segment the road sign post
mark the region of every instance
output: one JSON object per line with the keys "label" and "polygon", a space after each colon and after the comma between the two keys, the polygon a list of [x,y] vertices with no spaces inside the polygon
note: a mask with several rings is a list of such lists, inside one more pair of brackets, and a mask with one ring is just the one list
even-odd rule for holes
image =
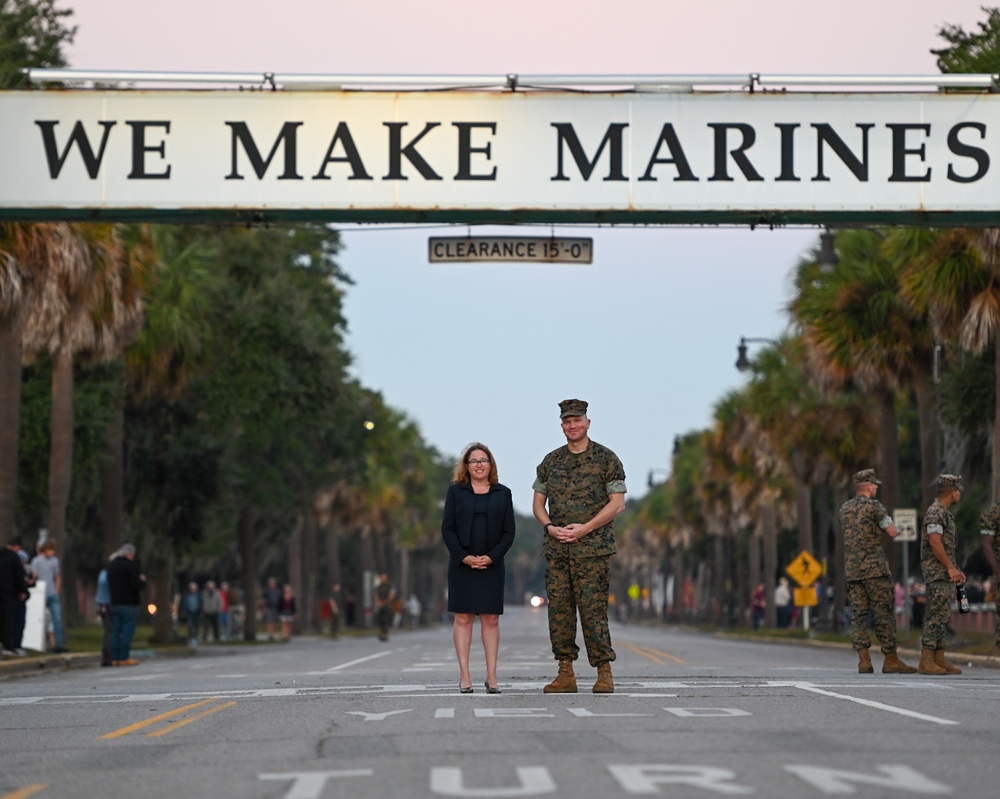
{"label": "road sign post", "polygon": [[895,509],[893,516],[898,533],[895,540],[902,545],[902,583],[904,590],[903,607],[904,625],[904,634],[908,636],[911,626],[911,613],[908,600],[909,580],[909,548],[907,543],[918,540],[917,527],[917,510],[911,508]]}

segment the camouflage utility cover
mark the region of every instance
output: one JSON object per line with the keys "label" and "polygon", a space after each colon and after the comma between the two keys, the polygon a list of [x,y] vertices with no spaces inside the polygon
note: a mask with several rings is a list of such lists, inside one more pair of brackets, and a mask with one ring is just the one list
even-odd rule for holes
{"label": "camouflage utility cover", "polygon": [[936,498],[926,513],[923,523],[921,541],[921,565],[923,577],[925,583],[942,580],[946,581],[950,580],[947,569],[938,559],[932,550],[929,535],[940,535],[946,553],[952,562],[955,563],[957,550],[957,537],[955,521],[950,511]]}
{"label": "camouflage utility cover", "polygon": [[[586,450],[578,454],[573,453],[565,445],[548,454],[537,468],[533,490],[547,497],[549,517],[556,526],[588,522],[608,503],[610,494],[626,492],[624,467],[613,451],[591,440]],[[547,557],[558,556],[576,558],[612,555],[616,551],[613,523],[592,532],[573,544],[561,543],[549,535],[544,535],[543,554]]]}
{"label": "camouflage utility cover", "polygon": [[846,570],[846,580],[857,581],[880,577],[891,577],[888,561],[882,546],[882,534],[893,522],[884,505],[876,499],[858,495],[846,502],[840,509],[840,522],[844,538]]}

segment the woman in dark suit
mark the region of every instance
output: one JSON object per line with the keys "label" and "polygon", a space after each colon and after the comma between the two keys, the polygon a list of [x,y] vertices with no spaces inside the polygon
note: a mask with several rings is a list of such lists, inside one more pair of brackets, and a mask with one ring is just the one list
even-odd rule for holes
{"label": "woman in dark suit", "polygon": [[496,674],[499,645],[499,617],[503,611],[505,573],[503,559],[516,536],[511,490],[498,482],[496,463],[488,447],[476,441],[466,447],[455,468],[453,482],[447,491],[442,524],[442,536],[450,554],[448,573],[448,610],[454,614],[453,636],[460,669],[460,691],[465,694],[473,691],[469,664],[474,618],[479,616],[487,670],[485,685],[488,693],[499,693]]}

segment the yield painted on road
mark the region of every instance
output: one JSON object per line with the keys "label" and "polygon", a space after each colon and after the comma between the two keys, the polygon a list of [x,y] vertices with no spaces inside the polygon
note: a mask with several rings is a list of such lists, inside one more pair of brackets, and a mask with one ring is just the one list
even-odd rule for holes
{"label": "yield painted on road", "polygon": [[165,726],[157,730],[146,733],[146,737],[160,737],[222,710],[235,706],[237,702],[231,701],[209,708],[201,712],[177,721],[169,721],[176,717],[200,707],[221,701],[220,696],[187,705],[161,714],[101,736],[99,740],[113,740],[147,728],[165,721]]}

